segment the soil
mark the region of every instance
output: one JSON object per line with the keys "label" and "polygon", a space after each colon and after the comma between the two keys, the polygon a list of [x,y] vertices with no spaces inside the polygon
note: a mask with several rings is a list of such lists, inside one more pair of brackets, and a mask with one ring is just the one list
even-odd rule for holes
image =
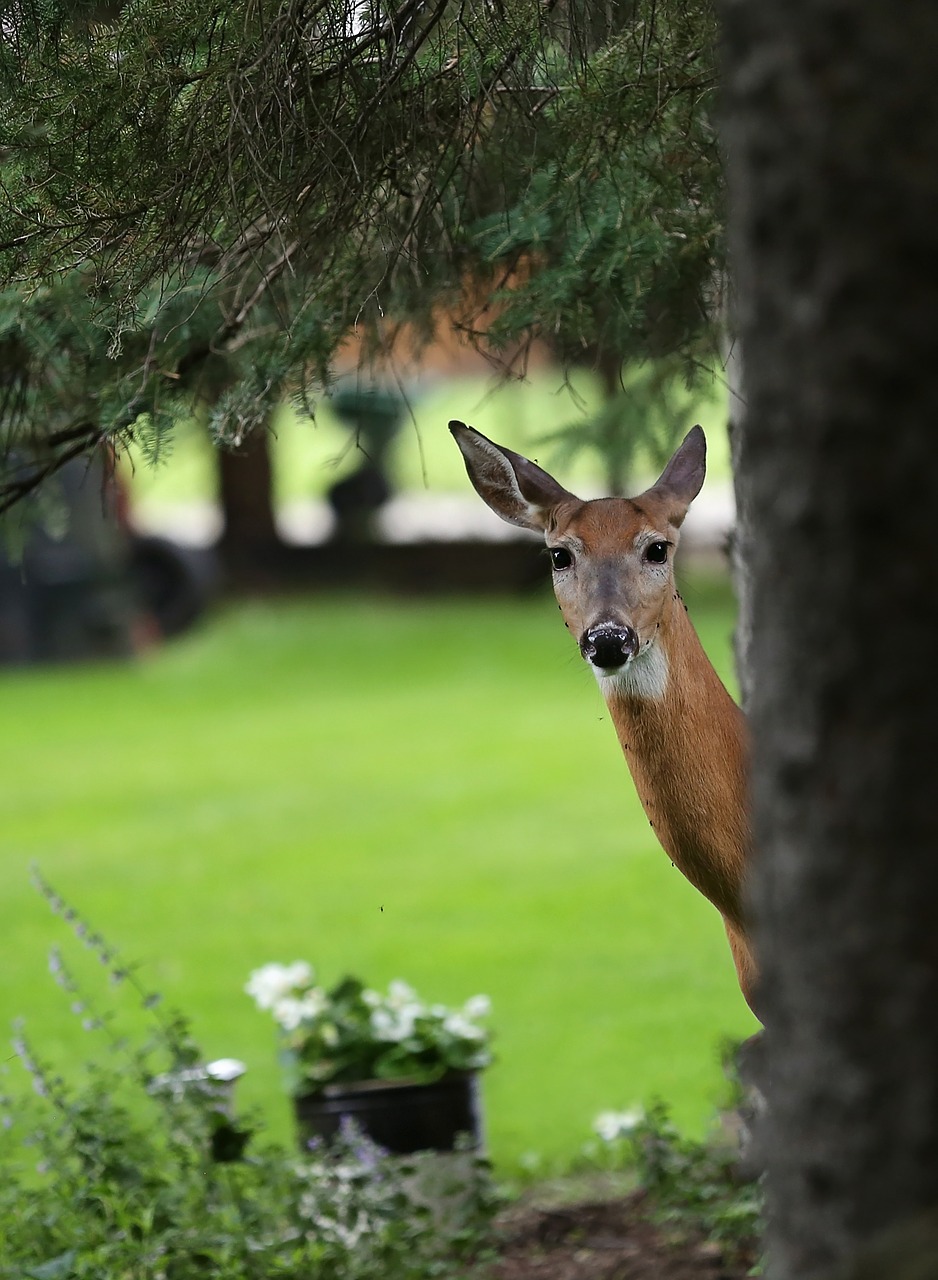
{"label": "soil", "polygon": [[612,1199],[552,1207],[517,1206],[503,1215],[496,1225],[496,1258],[482,1269],[480,1280],[744,1280],[756,1260],[755,1244],[727,1259],[720,1247],[702,1240],[676,1236],[654,1223],[645,1193],[637,1191]]}

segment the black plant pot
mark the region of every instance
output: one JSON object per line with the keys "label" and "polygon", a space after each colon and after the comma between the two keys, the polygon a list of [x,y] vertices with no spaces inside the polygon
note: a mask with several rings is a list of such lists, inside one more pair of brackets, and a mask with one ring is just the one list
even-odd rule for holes
{"label": "black plant pot", "polygon": [[482,1126],[477,1074],[453,1072],[436,1082],[426,1084],[403,1081],[363,1081],[330,1086],[319,1092],[293,1098],[301,1148],[305,1149],[311,1139],[319,1138],[328,1142],[338,1134],[344,1121],[353,1120],[372,1141],[394,1154],[409,1154],[420,1150],[453,1151],[459,1135],[466,1134],[472,1147],[482,1147]]}

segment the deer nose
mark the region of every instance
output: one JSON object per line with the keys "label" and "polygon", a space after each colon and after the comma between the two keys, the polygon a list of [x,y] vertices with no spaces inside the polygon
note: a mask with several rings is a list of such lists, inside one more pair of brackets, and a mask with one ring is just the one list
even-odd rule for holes
{"label": "deer nose", "polygon": [[637,633],[631,627],[605,624],[587,628],[580,641],[580,649],[583,657],[595,667],[608,670],[619,668],[637,653],[639,645]]}

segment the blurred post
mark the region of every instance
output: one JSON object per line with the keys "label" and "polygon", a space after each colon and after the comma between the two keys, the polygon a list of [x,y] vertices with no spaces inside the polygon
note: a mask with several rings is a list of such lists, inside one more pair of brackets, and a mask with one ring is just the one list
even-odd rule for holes
{"label": "blurred post", "polygon": [[354,432],[356,446],[364,457],[357,470],[332,486],[327,494],[335,519],[332,541],[336,544],[354,546],[375,542],[375,516],[391,496],[392,490],[387,474],[387,457],[389,449],[402,424],[407,404],[398,393],[376,387],[371,389],[357,388],[339,392],[332,398],[332,406],[338,418]]}

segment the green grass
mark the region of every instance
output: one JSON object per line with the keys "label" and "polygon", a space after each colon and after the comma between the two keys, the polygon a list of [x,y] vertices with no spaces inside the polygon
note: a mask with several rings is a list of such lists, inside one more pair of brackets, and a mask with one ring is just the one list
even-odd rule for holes
{"label": "green grass", "polygon": [[[403,976],[431,999],[453,1004],[480,990],[492,995],[499,1061],[485,1079],[490,1148],[506,1170],[532,1150],[557,1159],[575,1154],[596,1112],[661,1095],[671,1102],[678,1122],[699,1132],[719,1089],[718,1041],[754,1027],[737,989],[718,915],[670,866],[641,814],[599,695],[544,595],[525,601],[425,603],[333,598],[239,605],[190,636],[132,665],[3,673],[0,685],[5,724],[0,755],[5,980],[0,988],[0,1028],[22,1015],[38,1046],[62,1066],[85,1059],[91,1041],[46,972],[46,951],[64,932],[28,881],[31,861],[141,969],[142,979],[190,1014],[207,1054],[240,1056],[250,1065],[238,1098],[262,1106],[277,1136],[289,1136],[288,1109],[280,1089],[272,1024],[240,993],[249,970],[269,960],[310,959],[328,979],[350,969],[376,985]],[[690,589],[686,597],[717,663],[728,670],[731,614],[726,596]]]}

